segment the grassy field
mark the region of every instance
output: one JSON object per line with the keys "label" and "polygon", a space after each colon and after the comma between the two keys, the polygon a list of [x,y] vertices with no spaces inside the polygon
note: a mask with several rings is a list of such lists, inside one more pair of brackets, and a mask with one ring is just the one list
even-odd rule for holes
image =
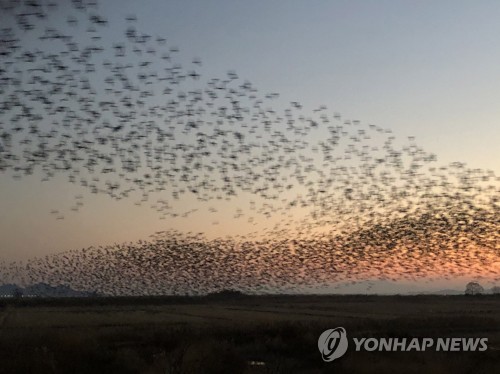
{"label": "grassy field", "polygon": [[[500,373],[500,297],[429,296],[243,296],[232,298],[107,298],[85,299],[36,299],[4,300],[0,306],[0,372],[5,373],[301,373],[343,372],[350,373]],[[351,337],[485,337],[489,339],[487,352],[355,352]],[[350,347],[344,356],[333,362],[323,363],[317,347],[318,337],[325,329],[344,326],[350,340]]]}

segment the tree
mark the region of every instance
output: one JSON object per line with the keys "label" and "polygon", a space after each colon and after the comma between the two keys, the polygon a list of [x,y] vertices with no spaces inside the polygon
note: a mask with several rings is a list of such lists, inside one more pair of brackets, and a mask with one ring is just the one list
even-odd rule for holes
{"label": "tree", "polygon": [[14,289],[13,294],[12,294],[15,299],[19,299],[23,297],[23,290],[17,287],[18,288]]}
{"label": "tree", "polygon": [[478,295],[483,293],[484,291],[484,289],[479,283],[475,282],[469,282],[466,286],[465,294],[468,295]]}
{"label": "tree", "polygon": [[493,294],[500,295],[500,286],[495,286],[491,288],[491,293]]}

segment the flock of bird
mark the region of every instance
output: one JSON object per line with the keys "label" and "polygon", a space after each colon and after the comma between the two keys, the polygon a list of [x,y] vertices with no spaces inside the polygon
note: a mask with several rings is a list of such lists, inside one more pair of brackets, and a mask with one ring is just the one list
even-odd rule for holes
{"label": "flock of bird", "polygon": [[[181,64],[180,51],[165,38],[141,33],[136,16],[127,16],[120,40],[107,30],[119,28],[101,15],[95,1],[73,0],[70,7],[51,0],[1,1],[0,58],[0,173],[17,179],[32,174],[46,181],[60,175],[90,194],[105,194],[116,200],[136,200],[136,204],[150,203],[162,219],[186,216],[205,206],[215,215],[218,202],[233,202],[237,208],[233,217],[255,225],[271,217],[279,217],[278,223],[259,232],[222,239],[207,239],[204,235],[167,230],[147,241],[64,252],[22,262],[0,263],[1,281],[16,281],[27,285],[39,281],[109,294],[168,294],[203,293],[226,288],[240,289],[246,292],[287,292],[376,279],[411,280],[469,275],[500,281],[499,179],[493,171],[469,168],[462,162],[439,166],[436,155],[423,150],[412,137],[400,140],[388,129],[345,119],[322,105],[308,113],[297,100],[283,107],[276,93],[262,94],[251,82],[240,79],[233,70],[223,77],[204,79],[202,62],[198,57]],[[85,204],[83,194],[75,196],[75,213]],[[62,220],[65,216],[56,209],[52,213]]]}

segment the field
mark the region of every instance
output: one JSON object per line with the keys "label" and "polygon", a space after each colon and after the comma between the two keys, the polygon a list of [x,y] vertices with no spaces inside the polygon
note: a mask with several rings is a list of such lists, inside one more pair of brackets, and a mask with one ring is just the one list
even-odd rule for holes
{"label": "field", "polygon": [[[500,372],[500,298],[493,296],[467,297],[463,296],[235,296],[230,297],[50,299],[11,299],[0,301],[0,372],[5,373],[300,373],[385,373],[393,372],[418,373],[487,373]],[[488,338],[488,349],[483,352],[376,352],[355,352],[351,337],[461,337]],[[324,330],[340,326],[347,330],[350,347],[344,356],[330,363],[323,362],[317,346],[319,336]]]}

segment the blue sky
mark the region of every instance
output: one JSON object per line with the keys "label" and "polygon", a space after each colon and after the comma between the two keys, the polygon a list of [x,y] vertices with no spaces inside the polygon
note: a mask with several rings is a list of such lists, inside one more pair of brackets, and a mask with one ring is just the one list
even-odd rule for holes
{"label": "blue sky", "polygon": [[[136,11],[140,18],[149,20],[145,26],[152,34],[166,35],[172,44],[179,46],[184,56],[201,56],[204,62],[204,69],[214,75],[222,75],[229,69],[235,69],[242,78],[247,78],[263,91],[279,92],[283,101],[298,100],[310,109],[323,104],[349,118],[392,128],[399,136],[416,135],[420,144],[439,155],[441,161],[463,160],[472,166],[498,170],[498,143],[500,139],[500,120],[499,97],[500,27],[497,21],[500,5],[497,1],[259,1],[156,1],[142,2],[140,8],[130,0],[116,12],[117,16]],[[111,10],[114,4],[105,4]]]}

